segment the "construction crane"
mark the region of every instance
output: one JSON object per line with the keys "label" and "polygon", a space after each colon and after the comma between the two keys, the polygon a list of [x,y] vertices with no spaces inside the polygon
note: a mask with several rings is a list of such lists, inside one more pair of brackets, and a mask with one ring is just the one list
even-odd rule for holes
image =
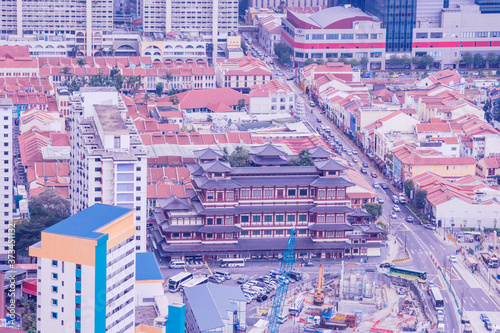
{"label": "construction crane", "polygon": [[278,333],[280,328],[279,318],[282,314],[286,298],[289,281],[289,275],[295,261],[295,238],[296,230],[292,229],[282,258],[280,270],[280,274],[277,279],[278,285],[275,294],[273,304],[269,318],[268,333]]}
{"label": "construction crane", "polygon": [[322,264],[320,264],[319,267],[319,275],[318,280],[317,291],[314,296],[314,304],[317,305],[323,305],[324,303],[323,287],[324,287],[324,269]]}

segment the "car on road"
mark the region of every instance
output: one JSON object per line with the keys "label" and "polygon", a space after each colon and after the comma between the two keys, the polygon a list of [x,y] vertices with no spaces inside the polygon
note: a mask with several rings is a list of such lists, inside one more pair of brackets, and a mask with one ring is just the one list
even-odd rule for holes
{"label": "car on road", "polygon": [[247,275],[243,275],[241,276],[237,279],[237,283],[239,284],[243,284],[249,281],[247,280],[249,279]]}
{"label": "car on road", "polygon": [[367,170],[364,168],[360,168],[360,172],[363,174],[367,174]]}
{"label": "car on road", "polygon": [[431,230],[436,230],[436,227],[432,225],[429,223],[428,223],[424,225],[424,228]]}
{"label": "car on road", "polygon": [[458,258],[455,256],[454,255],[450,255],[449,258],[450,262],[454,263],[458,261]]}
{"label": "car on road", "polygon": [[225,281],[225,279],[219,276],[215,275],[211,276],[209,276],[208,281],[214,283],[219,284]]}
{"label": "car on road", "polygon": [[480,318],[483,322],[488,321],[489,321],[489,316],[488,318],[487,314],[481,313],[480,316]]}
{"label": "car on road", "polygon": [[310,267],[314,266],[314,263],[310,261],[308,261],[304,263],[305,268],[306,267]]}
{"label": "car on road", "polygon": [[278,76],[282,76],[285,74],[281,72],[277,72],[276,75]]}
{"label": "car on road", "polygon": [[372,186],[374,189],[379,189],[380,188],[378,184],[377,183],[373,183]]}
{"label": "car on road", "polygon": [[484,327],[485,327],[487,331],[491,331],[493,330],[493,326],[491,322],[488,320],[486,321],[484,321]]}
{"label": "car on road", "polygon": [[409,216],[406,216],[406,221],[409,223],[413,223],[413,217],[411,215],[407,215]]}
{"label": "car on road", "polygon": [[354,167],[355,165],[353,162],[349,161],[348,160],[348,164],[350,167]]}
{"label": "car on road", "polygon": [[396,212],[392,211],[394,212],[391,212],[391,218],[395,219],[396,217],[397,219],[397,215]]}
{"label": "car on road", "polygon": [[387,184],[383,183],[380,183],[381,188],[384,189],[388,189],[388,188]]}
{"label": "car on road", "polygon": [[398,204],[399,203],[399,199],[396,195],[392,195],[392,197],[391,197],[394,204]]}
{"label": "car on road", "polygon": [[352,156],[352,155],[351,151],[346,151],[346,153],[348,156]]}
{"label": "car on road", "polygon": [[393,211],[398,212],[402,211],[401,210],[400,207],[396,204],[394,205],[393,206]]}
{"label": "car on road", "polygon": [[319,118],[318,118],[315,120],[319,123],[320,123],[323,121]]}
{"label": "car on road", "polygon": [[382,263],[380,264],[380,268],[390,268],[391,266],[391,264],[386,262],[387,263]]}
{"label": "car on road", "polygon": [[286,79],[289,81],[295,80],[294,79],[295,78],[293,76]]}
{"label": "car on road", "polygon": [[362,162],[362,166],[365,168],[368,168],[369,167],[367,162]]}
{"label": "car on road", "polygon": [[377,178],[377,173],[375,172],[371,172],[371,177],[373,178]]}
{"label": "car on road", "polygon": [[315,102],[312,101],[308,104],[312,107],[315,107],[316,106]]}
{"label": "car on road", "polygon": [[353,155],[357,155],[359,153],[357,151],[353,149],[352,152]]}
{"label": "car on road", "polygon": [[357,158],[353,158],[352,160],[355,164],[356,162],[357,164],[358,160]]}
{"label": "car on road", "polygon": [[377,197],[377,201],[379,204],[383,204],[384,203],[384,199],[379,197],[378,199]]}
{"label": "car on road", "polygon": [[406,204],[407,202],[405,198],[404,197],[400,197],[399,200],[400,203],[402,204]]}

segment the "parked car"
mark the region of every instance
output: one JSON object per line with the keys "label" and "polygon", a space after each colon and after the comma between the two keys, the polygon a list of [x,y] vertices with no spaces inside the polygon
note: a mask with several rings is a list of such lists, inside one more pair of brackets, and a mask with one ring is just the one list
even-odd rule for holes
{"label": "parked car", "polygon": [[295,80],[294,79],[295,78],[293,76],[286,79],[289,81]]}
{"label": "parked car", "polygon": [[249,281],[247,280],[249,279],[247,275],[243,275],[241,276],[237,279],[237,283],[239,284],[243,284]]}
{"label": "parked car", "polygon": [[390,268],[391,266],[391,264],[386,262],[387,263],[382,263],[380,264],[380,268]]}
{"label": "parked car", "polygon": [[380,183],[381,188],[384,189],[388,189],[388,188],[387,184],[383,183]]}
{"label": "parked car", "polygon": [[319,123],[320,123],[323,121],[319,118],[318,118],[315,120]]}
{"label": "parked car", "polygon": [[377,201],[379,204],[383,204],[384,203],[384,199],[379,197],[378,199],[377,197]]}
{"label": "parked car", "polygon": [[424,225],[424,228],[431,230],[436,230],[436,227],[428,223]]}
{"label": "parked car", "polygon": [[310,261],[306,261],[308,262],[305,262],[304,266],[306,267],[310,267],[314,266],[314,263]]}
{"label": "parked car", "polygon": [[211,276],[209,276],[208,281],[214,283],[219,284],[225,281],[225,278],[215,275]]}
{"label": "parked car", "polygon": [[391,212],[391,218],[395,219],[396,217],[397,219],[397,215],[396,212],[392,211],[394,212]]}
{"label": "parked car", "polygon": [[375,172],[371,172],[371,177],[373,178],[377,178],[377,173]]}
{"label": "parked car", "polygon": [[488,320],[486,321],[484,321],[484,325],[487,331],[491,331],[493,330],[493,326],[491,322]]}
{"label": "parked car", "polygon": [[450,255],[449,258],[450,262],[455,263],[459,260],[458,259],[456,256],[452,255]]}
{"label": "parked car", "polygon": [[378,184],[377,183],[373,183],[372,186],[374,189],[379,189],[380,188]]}
{"label": "parked car", "polygon": [[363,162],[362,165],[364,168],[368,168],[369,167],[367,162]]}
{"label": "parked car", "polygon": [[402,211],[401,210],[400,208],[396,203],[393,207],[393,211],[398,212]]}
{"label": "parked car", "polygon": [[407,215],[409,216],[406,216],[406,221],[409,223],[413,223],[413,217],[411,215]]}

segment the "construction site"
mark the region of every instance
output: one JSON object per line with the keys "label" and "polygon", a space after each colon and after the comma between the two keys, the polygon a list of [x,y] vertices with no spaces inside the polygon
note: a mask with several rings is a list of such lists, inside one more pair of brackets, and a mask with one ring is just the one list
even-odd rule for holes
{"label": "construction site", "polygon": [[[250,332],[329,332],[342,330],[346,332],[429,332],[436,327],[437,322],[436,318],[425,304],[425,297],[418,279],[410,280],[389,274],[390,269],[368,265],[343,264],[328,266],[318,265],[318,277],[306,278],[285,283],[277,288],[275,295],[266,303],[261,304],[254,319],[260,322],[255,324]],[[285,252],[280,273],[284,276],[289,276],[290,270],[287,266]],[[288,285],[288,292],[285,291],[286,298],[279,289]],[[268,319],[267,331],[261,322]]]}

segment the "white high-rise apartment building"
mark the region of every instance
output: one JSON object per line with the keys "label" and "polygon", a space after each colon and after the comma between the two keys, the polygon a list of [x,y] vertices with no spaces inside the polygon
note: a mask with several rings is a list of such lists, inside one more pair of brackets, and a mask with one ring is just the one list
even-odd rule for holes
{"label": "white high-rise apartment building", "polygon": [[133,333],[135,329],[135,293],[136,253],[134,243],[135,231],[133,210],[120,207],[96,204],[42,231],[40,241],[30,247],[30,255],[37,258],[37,293],[37,332],[42,333],[68,332],[77,333]]}
{"label": "white high-rise apartment building", "polygon": [[93,55],[102,46],[104,37],[113,31],[113,0],[0,0],[0,33],[20,36],[34,35],[44,39],[48,36],[64,36],[65,40],[72,41],[85,55]]}
{"label": "white high-rise apartment building", "polygon": [[142,5],[143,27],[144,31],[149,32],[169,33],[167,32],[187,33],[193,36],[201,36],[208,40],[225,40],[230,32],[237,33],[238,19],[238,0],[193,0],[189,1],[181,0],[143,0]]}
{"label": "white high-rise apartment building", "polygon": [[97,87],[82,88],[71,97],[71,158],[70,162],[71,184],[70,198],[72,215],[97,203],[120,206],[136,210],[134,220],[136,228],[136,250],[142,252],[146,251],[147,195],[147,157],[145,148],[136,130],[134,123],[126,117],[127,108],[115,88]]}
{"label": "white high-rise apartment building", "polygon": [[11,228],[12,222],[12,206],[13,202],[12,197],[13,194],[12,189],[13,184],[12,165],[12,115],[14,108],[12,99],[0,99],[0,184],[0,254],[0,258],[6,261],[9,248],[9,228]]}

